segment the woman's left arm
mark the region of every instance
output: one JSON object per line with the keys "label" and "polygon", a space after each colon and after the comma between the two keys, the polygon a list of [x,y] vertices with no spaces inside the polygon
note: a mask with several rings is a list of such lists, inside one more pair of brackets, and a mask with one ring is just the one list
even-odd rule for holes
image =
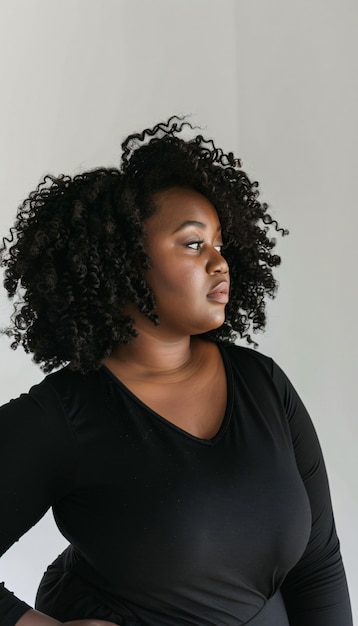
{"label": "woman's left arm", "polygon": [[336,532],[327,476],[321,449],[313,424],[302,402],[282,370],[274,365],[273,376],[284,403],[290,428],[298,468],[306,489],[310,502],[312,518],[311,535],[306,549],[300,560],[287,576],[281,588],[291,626],[352,626],[352,616],[346,579]]}

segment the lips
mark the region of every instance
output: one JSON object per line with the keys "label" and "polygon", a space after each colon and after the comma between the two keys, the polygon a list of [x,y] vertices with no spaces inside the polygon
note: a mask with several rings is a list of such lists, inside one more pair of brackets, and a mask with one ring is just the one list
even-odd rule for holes
{"label": "lips", "polygon": [[229,300],[229,287],[227,282],[226,281],[222,281],[216,286],[207,294],[207,298],[216,302],[222,303],[223,304],[227,304]]}

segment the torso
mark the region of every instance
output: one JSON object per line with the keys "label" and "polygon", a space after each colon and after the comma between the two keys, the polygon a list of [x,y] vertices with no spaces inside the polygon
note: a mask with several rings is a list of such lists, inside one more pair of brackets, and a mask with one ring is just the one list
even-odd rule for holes
{"label": "torso", "polygon": [[[166,626],[182,623],[232,626],[252,622],[304,551],[311,529],[310,505],[293,453],[288,421],[295,414],[293,438],[296,442],[303,411],[279,378],[274,383],[272,363],[252,351],[232,347],[220,350],[227,374],[228,402],[224,426],[220,428],[221,414],[216,410],[217,425],[209,404],[220,388],[220,366],[215,345],[198,351],[207,382],[202,395],[194,368],[191,373],[196,385],[192,385],[188,370],[186,388],[205,403],[212,432],[201,430],[197,414],[193,420],[199,436],[208,437],[220,429],[219,435],[210,441],[191,437],[171,424],[173,413],[161,419],[118,383],[114,374],[103,369],[84,376],[65,369],[52,375],[31,401],[24,404],[24,424],[39,424],[34,443],[38,440],[40,430],[45,443],[52,441],[52,447],[35,462],[39,468],[33,478],[38,481],[44,466],[42,500],[48,499],[49,467],[54,466],[51,479],[55,518],[66,537],[74,546],[73,560],[66,557],[63,571],[57,567],[49,572],[38,609],[49,613],[47,602],[64,610],[61,622],[75,618],[73,610],[83,611],[84,599],[95,592],[96,612],[99,601],[106,611],[97,615],[121,623]],[[181,407],[178,419],[182,419],[187,401],[174,384],[175,395],[170,408]],[[51,429],[42,427],[49,405],[54,414]],[[268,622],[287,626],[288,622],[270,613]],[[315,466],[315,458],[309,454],[304,467]],[[144,397],[145,388],[140,386],[143,401],[150,402],[154,397]],[[131,377],[127,369],[122,377],[129,384]],[[164,413],[165,405],[152,407]],[[178,426],[191,427],[180,420]],[[290,407],[289,414],[284,409],[284,403]]]}
{"label": "torso", "polygon": [[217,434],[224,418],[227,400],[227,384],[225,370],[220,352],[216,344],[206,341],[196,341],[194,361],[184,372],[169,374],[165,376],[155,376],[148,374],[140,378],[134,375],[125,363],[110,357],[103,362],[120,381],[145,404],[159,415],[190,434],[203,439],[211,439]]}

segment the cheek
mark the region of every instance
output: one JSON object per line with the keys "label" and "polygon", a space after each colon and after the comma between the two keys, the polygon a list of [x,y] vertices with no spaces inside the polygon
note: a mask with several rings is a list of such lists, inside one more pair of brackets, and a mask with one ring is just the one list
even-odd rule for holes
{"label": "cheek", "polygon": [[203,280],[202,271],[198,271],[191,261],[186,263],[181,260],[179,264],[175,258],[167,259],[163,258],[159,261],[157,261],[153,268],[145,273],[145,278],[154,295],[158,295],[162,292],[189,294],[192,290],[203,290]]}
{"label": "cheek", "polygon": [[148,274],[148,283],[156,298],[168,296],[168,295],[183,294],[190,290],[190,285],[188,282],[191,276],[184,274],[178,277],[174,272],[163,270],[152,275]]}

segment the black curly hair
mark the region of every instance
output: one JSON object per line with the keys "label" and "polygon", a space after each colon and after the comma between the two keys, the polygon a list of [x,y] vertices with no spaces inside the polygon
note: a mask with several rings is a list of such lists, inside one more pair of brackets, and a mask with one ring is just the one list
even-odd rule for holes
{"label": "black curly hair", "polygon": [[222,326],[203,335],[214,341],[234,341],[237,334],[253,344],[250,332],[263,329],[265,325],[265,296],[274,297],[277,286],[271,268],[280,264],[280,257],[272,252],[276,242],[269,234],[270,229],[287,234],[267,212],[267,204],[258,202],[258,183],[251,182],[232,153],[226,154],[211,141],[199,134],[188,140],[182,138],[183,130],[194,130],[186,119],[174,116],[166,122],[129,136],[122,145],[123,152],[120,168],[99,168],[73,177],[48,175],[19,207],[15,224],[0,248],[1,265],[5,268],[4,285],[10,298],[16,297],[10,326],[2,331],[11,337],[14,350],[20,344],[46,372],[67,363],[72,370],[86,372],[97,368],[117,343],[128,343],[136,334],[131,318],[124,313],[124,304],[130,301],[155,324],[160,323],[155,311],[155,300],[144,279],[142,269],[151,267],[144,249],[145,221],[156,209],[153,198],[155,192],[175,186],[189,187],[203,194],[216,208],[224,235],[223,253],[229,265],[231,278],[230,301],[226,308],[226,320]]}

